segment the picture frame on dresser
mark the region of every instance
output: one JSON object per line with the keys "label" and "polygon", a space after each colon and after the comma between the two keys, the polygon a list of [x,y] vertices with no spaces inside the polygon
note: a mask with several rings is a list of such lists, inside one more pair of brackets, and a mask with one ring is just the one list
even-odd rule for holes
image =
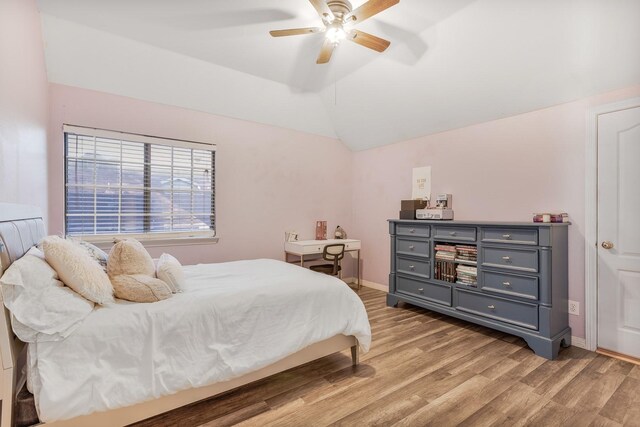
{"label": "picture frame on dresser", "polygon": [[461,221],[394,220],[389,220],[391,255],[387,306],[395,307],[401,301],[521,337],[536,354],[549,359],[556,359],[561,348],[571,346],[571,331],[568,314],[568,228],[570,223],[481,222]]}

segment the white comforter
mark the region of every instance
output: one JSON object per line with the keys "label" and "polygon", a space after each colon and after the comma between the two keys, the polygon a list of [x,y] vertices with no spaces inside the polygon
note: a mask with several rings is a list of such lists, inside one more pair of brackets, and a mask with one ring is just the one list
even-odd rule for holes
{"label": "white comforter", "polygon": [[29,345],[30,379],[41,421],[48,422],[130,405],[190,388],[227,380],[261,368],[312,344],[339,334],[352,335],[357,338],[363,351],[368,351],[371,338],[370,327],[365,309],[357,295],[338,279],[278,261],[263,259],[184,267],[187,283],[185,292],[153,304],[118,303],[114,306],[95,309],[71,335],[62,341],[33,343]]}

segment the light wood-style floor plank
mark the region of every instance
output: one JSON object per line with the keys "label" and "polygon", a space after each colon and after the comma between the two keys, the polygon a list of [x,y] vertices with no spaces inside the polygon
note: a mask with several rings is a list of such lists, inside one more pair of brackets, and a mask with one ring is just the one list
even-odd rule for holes
{"label": "light wood-style floor plank", "polygon": [[332,355],[232,391],[224,395],[187,406],[138,423],[136,427],[195,426],[205,427],[236,425],[246,426],[422,426],[426,425],[447,426],[459,425],[478,426],[544,426],[548,425],[605,426],[640,425],[640,366],[574,347],[562,350],[558,360],[551,361],[538,357],[519,338],[406,304],[395,309],[386,307],[384,292],[364,288],[357,292],[367,308],[374,336],[371,352],[361,355],[361,364],[353,368],[347,352]]}

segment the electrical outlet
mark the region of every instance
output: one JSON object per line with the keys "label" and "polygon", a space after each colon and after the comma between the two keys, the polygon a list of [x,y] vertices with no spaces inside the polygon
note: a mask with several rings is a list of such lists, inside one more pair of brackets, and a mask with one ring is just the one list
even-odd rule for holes
{"label": "electrical outlet", "polygon": [[569,300],[568,304],[569,308],[569,314],[574,315],[579,315],[580,313],[580,306],[579,302]]}

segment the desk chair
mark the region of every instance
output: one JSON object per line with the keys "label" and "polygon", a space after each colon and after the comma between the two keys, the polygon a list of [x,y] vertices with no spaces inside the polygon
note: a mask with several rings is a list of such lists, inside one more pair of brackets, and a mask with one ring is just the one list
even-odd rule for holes
{"label": "desk chair", "polygon": [[341,271],[340,260],[344,259],[344,254],[345,244],[332,244],[325,246],[322,254],[323,260],[331,262],[331,264],[322,264],[310,266],[311,270],[334,276],[340,277]]}

